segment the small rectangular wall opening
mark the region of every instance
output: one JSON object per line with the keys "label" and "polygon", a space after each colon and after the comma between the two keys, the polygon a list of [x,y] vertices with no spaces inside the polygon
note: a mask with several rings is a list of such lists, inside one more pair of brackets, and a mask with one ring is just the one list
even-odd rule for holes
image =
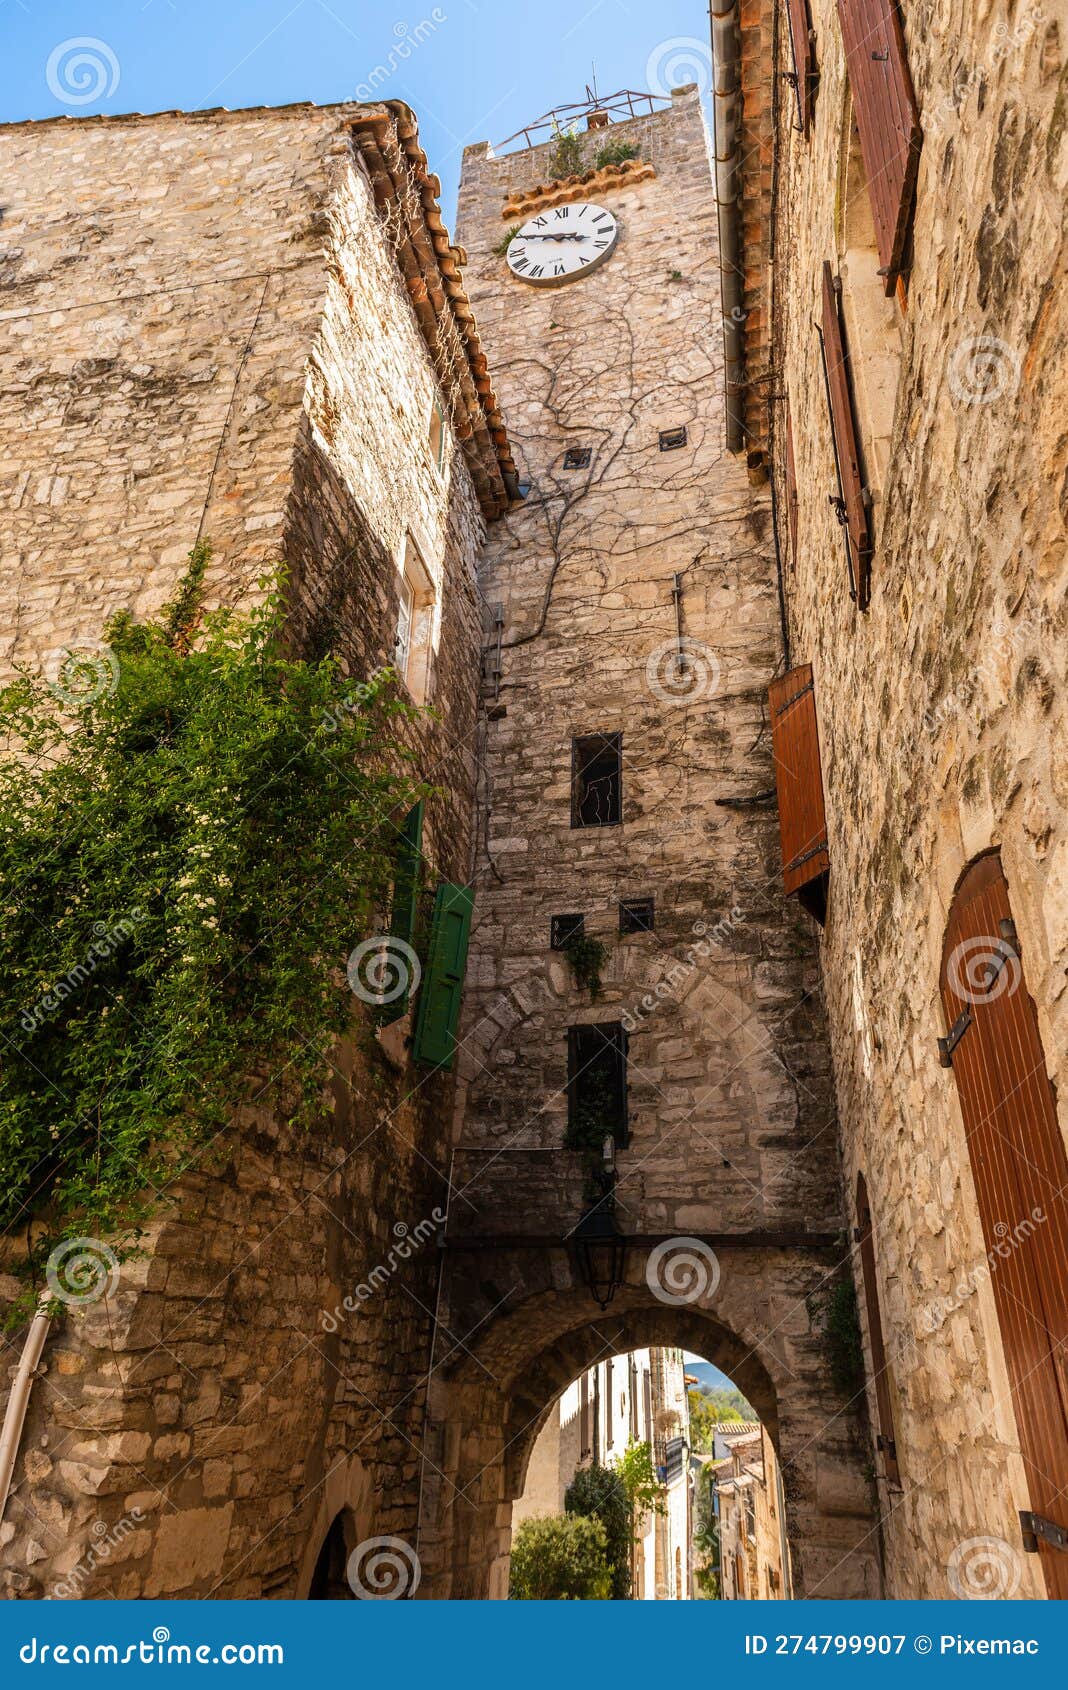
{"label": "small rectangular wall opening", "polygon": [[669,451],[682,448],[687,444],[688,435],[686,425],[676,428],[659,431],[659,448],[661,452]]}
{"label": "small rectangular wall opening", "polygon": [[568,1030],[568,1123],[566,1143],[571,1148],[599,1149],[606,1137],[611,1136],[619,1147],[628,1143],[626,1055],[628,1038],[621,1022],[573,1025]]}
{"label": "small rectangular wall opening", "polygon": [[571,447],[565,451],[563,461],[563,470],[573,470],[589,467],[592,459],[592,447]]}
{"label": "small rectangular wall opening", "polygon": [[550,942],[552,950],[564,950],[571,940],[584,938],[584,915],[580,913],[552,915],[551,920]]}
{"label": "small rectangular wall opening", "polygon": [[577,737],[573,742],[572,795],[571,827],[608,826],[619,825],[622,819],[622,734]]}
{"label": "small rectangular wall opening", "polygon": [[650,898],[622,900],[619,905],[619,934],[627,934],[639,932],[650,932],[654,930],[655,916],[654,900]]}

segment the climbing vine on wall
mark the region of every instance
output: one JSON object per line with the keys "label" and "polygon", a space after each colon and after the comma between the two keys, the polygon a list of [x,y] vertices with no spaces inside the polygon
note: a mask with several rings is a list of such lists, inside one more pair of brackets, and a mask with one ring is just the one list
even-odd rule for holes
{"label": "climbing vine on wall", "polygon": [[5,891],[0,936],[0,1023],[6,1048],[0,1071],[0,1227],[32,1279],[55,1241],[74,1234],[128,1240],[242,1101],[283,1103],[287,1117],[310,1125],[319,1109],[331,1045],[353,1020],[345,958],[374,925],[388,895],[400,816],[422,794],[398,732],[415,711],[397,698],[388,669],[361,686],[346,681],[332,657],[305,662],[286,650],[283,579],[263,583],[263,602],[251,611],[202,611],[202,582],[210,550],[201,545],[171,604],[147,624],[120,614],[103,629],[103,642],[67,658],[56,681],[24,675],[0,694],[0,879]]}

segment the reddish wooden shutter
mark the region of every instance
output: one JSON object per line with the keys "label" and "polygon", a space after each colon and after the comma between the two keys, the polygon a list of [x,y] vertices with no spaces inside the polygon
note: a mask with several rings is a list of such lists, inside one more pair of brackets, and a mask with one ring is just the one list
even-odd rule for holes
{"label": "reddish wooden shutter", "polygon": [[792,430],[792,424],[790,404],[787,397],[785,412],[785,474],[787,510],[790,540],[790,559],[792,567],[796,567],[799,511],[797,482]]}
{"label": "reddish wooden shutter", "polygon": [[777,789],[785,892],[796,893],[804,906],[819,920],[824,920],[829,864],[826,823],[812,667],[804,664],[770,684],[769,701]]}
{"label": "reddish wooden shutter", "polygon": [[861,610],[867,609],[870,595],[870,565],[872,537],[868,498],[864,480],[852,393],[848,355],[838,302],[838,288],[829,262],[824,261],[822,278],[822,350],[840,496],[832,501],[844,530],[849,569],[851,595]]}
{"label": "reddish wooden shutter", "polygon": [[[997,853],[980,858],[965,874],[952,904],[944,942],[940,988],[951,1048],[947,1053],[957,1085],[1033,1514],[1068,1529],[1068,1161],[1045,1064],[1036,1013],[1016,950],[1007,885]],[[1068,1599],[1068,1555],[1039,1538],[1038,1549],[1050,1598]]]}
{"label": "reddish wooden shutter", "polygon": [[919,115],[908,64],[897,0],[837,0],[857,127],[868,185],[886,294],[892,294],[905,263],[922,139]]}
{"label": "reddish wooden shutter", "polygon": [[858,1173],[856,1199],[857,1203],[857,1222],[856,1239],[859,1250],[878,1419],[877,1446],[882,1455],[886,1479],[893,1484],[900,1483],[900,1470],[894,1428],[890,1384],[881,1316],[871,1214],[866,1185],[862,1174]]}
{"label": "reddish wooden shutter", "polygon": [[810,23],[808,0],[786,0],[786,6],[794,70],[794,78],[797,97],[799,124],[802,134],[807,134],[816,79],[816,69],[813,36]]}

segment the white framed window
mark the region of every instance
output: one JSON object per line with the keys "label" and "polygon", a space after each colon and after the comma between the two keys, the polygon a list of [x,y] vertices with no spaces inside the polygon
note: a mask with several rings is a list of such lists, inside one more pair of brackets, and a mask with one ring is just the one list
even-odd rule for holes
{"label": "white framed window", "polygon": [[410,534],[406,539],[402,563],[399,570],[398,601],[394,664],[414,702],[421,705],[428,703],[432,690],[434,653],[438,635],[437,596],[433,581]]}

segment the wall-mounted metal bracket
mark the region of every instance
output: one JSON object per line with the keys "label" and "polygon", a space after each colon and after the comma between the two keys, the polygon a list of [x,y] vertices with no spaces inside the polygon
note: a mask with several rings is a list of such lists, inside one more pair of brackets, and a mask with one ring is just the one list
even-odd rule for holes
{"label": "wall-mounted metal bracket", "polygon": [[1068,1551],[1068,1529],[1061,1526],[1031,1511],[1020,1511],[1019,1515],[1024,1549],[1026,1553],[1037,1553],[1039,1548],[1039,1540],[1060,1551]]}

